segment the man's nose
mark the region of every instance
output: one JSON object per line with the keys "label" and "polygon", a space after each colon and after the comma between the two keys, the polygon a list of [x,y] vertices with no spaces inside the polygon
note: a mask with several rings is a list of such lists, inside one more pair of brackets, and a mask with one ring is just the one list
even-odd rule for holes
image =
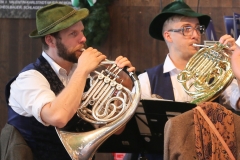
{"label": "man's nose", "polygon": [[193,37],[197,37],[201,36],[201,34],[198,30],[198,29],[194,28],[196,29],[193,29],[192,33],[193,31],[192,36]]}
{"label": "man's nose", "polygon": [[80,39],[79,43],[85,43],[86,41],[86,37],[83,35]]}
{"label": "man's nose", "polygon": [[191,34],[195,35],[193,34],[200,35],[200,31],[198,29],[194,28],[193,31],[193,33]]}

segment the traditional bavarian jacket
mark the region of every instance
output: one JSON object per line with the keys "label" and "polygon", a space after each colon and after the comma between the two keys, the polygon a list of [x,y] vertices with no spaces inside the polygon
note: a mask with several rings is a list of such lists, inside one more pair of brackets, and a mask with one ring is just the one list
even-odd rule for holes
{"label": "traditional bavarian jacket", "polygon": [[[8,107],[8,123],[12,125],[18,129],[32,150],[33,154],[36,159],[45,160],[64,160],[71,159],[60,140],[53,126],[45,126],[41,123],[37,121],[35,117],[31,116],[32,117],[27,117],[20,115],[13,110],[10,105]],[[39,72],[46,78],[50,85],[52,91],[57,95],[63,90],[64,86],[50,65],[43,56],[40,56],[35,63],[32,63],[26,66],[20,73],[33,69]],[[88,131],[93,129],[93,127],[79,118],[75,115],[69,122],[64,129],[71,131]],[[8,101],[10,94],[10,86],[13,81],[18,77],[16,76],[10,80],[6,86],[5,93],[7,104],[9,104]],[[87,89],[87,87],[84,88]]]}

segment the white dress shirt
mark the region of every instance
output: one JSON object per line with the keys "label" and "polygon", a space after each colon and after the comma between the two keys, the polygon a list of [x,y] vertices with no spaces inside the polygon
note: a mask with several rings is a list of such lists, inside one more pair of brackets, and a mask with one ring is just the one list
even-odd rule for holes
{"label": "white dress shirt", "polygon": [[[167,54],[164,64],[163,69],[163,73],[165,73],[169,72],[172,83],[175,100],[175,101],[184,102],[189,102],[193,100],[184,90],[181,84],[181,83],[178,82],[177,77],[177,76],[181,71],[180,69],[176,68],[169,56]],[[228,108],[232,108],[236,109],[236,103],[238,99],[239,96],[235,97],[230,95],[236,94],[234,93],[239,90],[238,87],[237,81],[235,80],[234,79],[230,86],[226,88],[226,89],[220,96],[220,103]],[[150,84],[149,78],[147,72],[144,72],[138,76],[139,78],[140,83],[141,87],[141,99],[151,99],[152,97],[151,89]]]}
{"label": "white dress shirt", "polygon": [[[16,79],[11,85],[9,101],[9,104],[15,112],[21,115],[28,117],[34,116],[39,122],[45,125],[49,125],[43,122],[40,116],[40,113],[43,106],[48,103],[53,101],[56,97],[54,92],[51,90],[50,85],[46,78],[39,72],[38,71],[33,69],[34,70],[30,70],[20,73],[19,75]],[[67,85],[73,73],[77,66],[77,64],[74,64],[69,74],[67,76],[67,72],[66,70],[62,68],[56,63],[44,52],[43,51],[42,55],[48,62],[50,64],[54,71],[65,86]]]}

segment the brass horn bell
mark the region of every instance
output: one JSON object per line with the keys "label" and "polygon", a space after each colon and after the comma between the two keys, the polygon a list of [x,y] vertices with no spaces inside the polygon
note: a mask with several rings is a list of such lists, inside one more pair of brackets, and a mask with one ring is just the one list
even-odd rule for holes
{"label": "brass horn bell", "polygon": [[231,52],[228,47],[217,42],[214,46],[206,47],[202,48],[190,59],[185,68],[177,77],[178,80],[182,85],[186,93],[192,97],[193,99],[192,103],[196,104],[207,101],[211,101],[218,97],[232,81],[234,78],[233,72],[231,68],[230,59]]}
{"label": "brass horn bell", "polygon": [[[95,125],[102,126],[94,130],[87,132],[67,132],[60,129],[56,128],[57,133],[59,136],[65,148],[73,160],[91,160],[94,154],[98,148],[107,138],[113,134],[120,128],[126,124],[134,114],[140,100],[140,84],[136,75],[132,72],[124,72],[122,69],[118,68],[114,61],[107,61],[103,61],[95,71],[91,73],[91,86],[89,90],[82,96],[82,100],[78,110],[77,115],[84,120]],[[134,93],[132,89],[133,85],[135,89]]]}

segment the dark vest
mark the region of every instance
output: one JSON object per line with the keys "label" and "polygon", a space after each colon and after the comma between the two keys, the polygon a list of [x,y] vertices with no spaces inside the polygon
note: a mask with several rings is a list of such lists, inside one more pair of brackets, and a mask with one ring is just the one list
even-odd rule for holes
{"label": "dark vest", "polygon": [[[8,123],[16,127],[20,132],[28,144],[31,148],[35,157],[40,160],[71,160],[71,159],[60,140],[53,126],[45,126],[39,122],[33,117],[25,117],[18,114],[9,106],[8,107]],[[52,68],[49,64],[44,58],[45,57],[40,56],[35,63],[32,63],[25,67],[20,73],[29,70],[33,69],[39,71],[48,81],[50,85],[52,91],[57,95],[63,90],[64,86]],[[88,131],[94,128],[89,124],[80,119],[75,115],[69,122],[66,126],[65,129],[69,131]],[[5,92],[6,100],[8,105],[8,100],[10,95],[10,86],[13,81],[17,78],[17,76],[10,80],[6,87]]]}
{"label": "dark vest", "polygon": [[151,92],[152,94],[156,94],[160,96],[165,99],[174,100],[175,100],[174,95],[172,84],[169,71],[168,73],[163,73],[163,64],[161,64],[157,66],[146,70],[147,73],[149,78],[151,88]]}

